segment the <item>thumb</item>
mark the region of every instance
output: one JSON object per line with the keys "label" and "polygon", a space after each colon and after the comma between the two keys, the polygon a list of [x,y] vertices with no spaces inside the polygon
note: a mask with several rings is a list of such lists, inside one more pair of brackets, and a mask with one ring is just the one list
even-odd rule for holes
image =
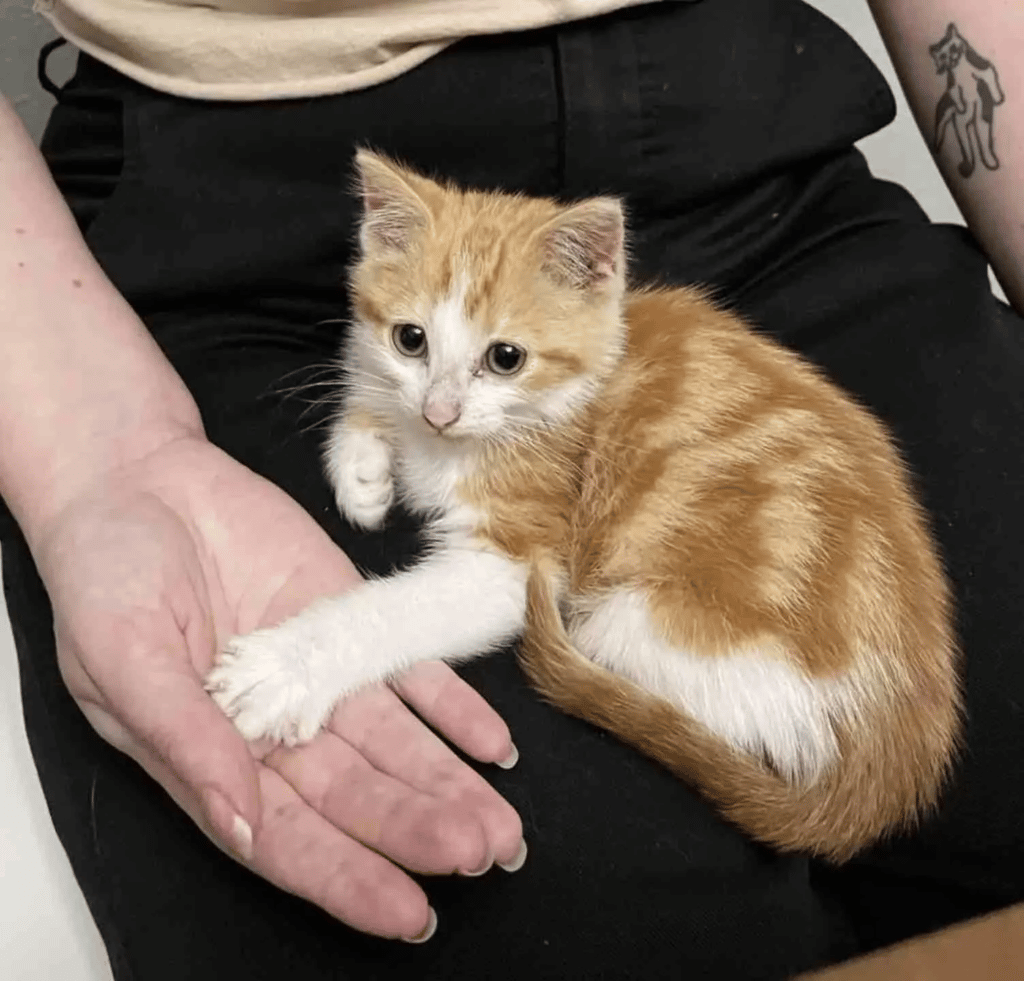
{"label": "thumb", "polygon": [[133,680],[131,701],[119,713],[121,722],[134,737],[125,749],[217,843],[245,861],[251,860],[253,839],[258,829],[261,808],[258,788],[257,765],[244,739],[208,694],[189,663],[174,657],[149,659],[146,670]]}

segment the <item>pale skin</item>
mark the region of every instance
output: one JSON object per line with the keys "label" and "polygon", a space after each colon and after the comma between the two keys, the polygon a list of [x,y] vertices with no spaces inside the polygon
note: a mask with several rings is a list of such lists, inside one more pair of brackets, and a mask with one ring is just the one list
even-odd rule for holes
{"label": "pale skin", "polygon": [[[6,310],[0,323],[0,489],[24,532],[53,603],[60,665],[69,690],[99,734],[135,759],[214,841],[257,873],[362,931],[408,940],[426,933],[434,922],[425,894],[402,869],[442,874],[514,863],[522,848],[522,826],[513,809],[408,711],[406,701],[467,754],[484,762],[507,761],[514,752],[508,728],[481,698],[439,663],[423,663],[388,688],[376,688],[342,703],[324,733],[298,750],[247,745],[203,689],[202,679],[223,641],[296,613],[316,597],[343,591],[359,581],[353,566],[294,501],[207,442],[195,403],[144,327],[92,259],[40,158],[8,103],[0,96],[0,291]],[[964,0],[923,5],[917,0],[872,0],[871,4],[926,135],[940,90],[928,50],[952,21],[998,69],[1007,98],[998,118],[1000,168],[963,180],[952,157],[940,161],[944,172],[1016,309],[1024,314],[1024,205],[1018,193],[1024,169],[1024,72],[1014,56],[1024,44],[1024,16],[1015,0]]]}

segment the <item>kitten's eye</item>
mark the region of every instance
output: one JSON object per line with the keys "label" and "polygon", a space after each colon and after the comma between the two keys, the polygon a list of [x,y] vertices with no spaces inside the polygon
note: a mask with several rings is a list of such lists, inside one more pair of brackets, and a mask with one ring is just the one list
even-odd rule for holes
{"label": "kitten's eye", "polygon": [[503,342],[498,342],[491,345],[488,349],[485,356],[487,367],[496,374],[503,375],[513,375],[522,369],[526,359],[526,352],[515,345]]}
{"label": "kitten's eye", "polygon": [[427,344],[425,331],[417,325],[405,323],[396,325],[393,329],[392,335],[395,346],[402,353],[410,357],[421,357],[425,355],[427,350]]}

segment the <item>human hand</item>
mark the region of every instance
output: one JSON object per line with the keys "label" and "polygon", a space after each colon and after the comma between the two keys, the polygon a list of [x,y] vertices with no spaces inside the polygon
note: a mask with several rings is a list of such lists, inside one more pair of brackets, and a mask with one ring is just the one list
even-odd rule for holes
{"label": "human hand", "polygon": [[423,892],[401,868],[423,873],[475,872],[495,862],[513,867],[524,856],[520,818],[500,796],[409,711],[403,700],[467,754],[485,763],[507,760],[515,753],[506,726],[481,698],[441,663],[422,664],[389,688],[374,688],[339,705],[326,731],[302,748],[248,746],[202,687],[215,654],[229,638],[294,615],[316,597],[353,587],[360,579],[349,561],[294,500],[199,437],[173,441],[95,482],[66,506],[34,541],[36,560],[53,604],[59,663],[68,688],[99,735],[134,758],[213,840],[277,886],[309,899],[354,928],[388,937],[415,938],[431,929],[434,919]]}

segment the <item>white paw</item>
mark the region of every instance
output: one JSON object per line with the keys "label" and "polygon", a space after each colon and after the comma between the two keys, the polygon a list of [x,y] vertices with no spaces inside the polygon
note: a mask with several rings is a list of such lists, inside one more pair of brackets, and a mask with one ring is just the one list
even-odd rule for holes
{"label": "white paw", "polygon": [[394,482],[392,474],[392,450],[384,440],[368,430],[342,428],[335,435],[330,466],[338,506],[344,516],[353,524],[371,530],[380,527],[394,499]]}
{"label": "white paw", "polygon": [[218,658],[206,681],[206,688],[247,740],[267,738],[290,746],[310,741],[327,721],[336,699],[329,686],[317,678],[316,663],[323,655],[316,649],[309,631],[302,629],[301,620],[296,619],[274,628],[263,629],[231,640]]}

